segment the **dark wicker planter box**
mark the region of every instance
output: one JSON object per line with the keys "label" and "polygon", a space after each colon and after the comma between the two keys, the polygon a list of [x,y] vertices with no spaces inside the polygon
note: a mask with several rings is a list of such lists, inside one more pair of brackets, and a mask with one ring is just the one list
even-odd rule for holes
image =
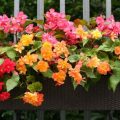
{"label": "dark wicker planter box", "polygon": [[3,109],[14,109],[29,110],[38,109],[42,110],[55,109],[62,110],[60,109],[69,110],[107,110],[119,110],[120,108],[120,87],[118,87],[115,93],[114,93],[107,88],[107,80],[103,79],[101,81],[91,88],[90,88],[89,92],[87,92],[80,86],[74,91],[71,83],[70,80],[67,80],[65,84],[66,85],[64,85],[60,87],[55,87],[55,86],[52,80],[45,80],[44,83],[45,84],[44,87],[45,101],[41,107],[37,108],[27,104],[23,104],[23,101],[17,100],[11,100],[1,103],[0,104],[0,108]]}

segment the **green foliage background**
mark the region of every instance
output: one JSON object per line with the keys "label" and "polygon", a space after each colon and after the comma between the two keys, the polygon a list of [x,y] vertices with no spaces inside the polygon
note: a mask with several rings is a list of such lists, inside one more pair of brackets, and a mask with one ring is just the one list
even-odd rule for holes
{"label": "green foliage background", "polygon": [[[84,0],[66,0],[66,13],[72,16],[72,19],[78,18],[82,18],[82,1]],[[32,18],[36,17],[37,4],[37,0],[20,0],[20,10],[24,11],[30,18]],[[105,14],[105,0],[90,0],[90,4],[91,12],[90,11],[91,17],[96,16],[101,14]],[[0,14],[4,14],[5,13],[9,15],[13,15],[13,11],[14,5],[13,6],[14,0],[0,0]],[[120,18],[120,1],[118,0],[112,0],[112,13],[114,14],[116,19],[119,20]],[[45,12],[51,8],[55,8],[58,12],[59,10],[59,0],[45,0]]]}

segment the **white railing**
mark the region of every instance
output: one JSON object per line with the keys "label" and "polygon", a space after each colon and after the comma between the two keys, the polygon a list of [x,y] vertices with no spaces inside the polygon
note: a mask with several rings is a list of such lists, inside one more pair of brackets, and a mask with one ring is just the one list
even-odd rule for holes
{"label": "white railing", "polygon": [[[88,22],[90,18],[90,0],[83,0],[83,19],[87,20]],[[44,17],[44,0],[37,0],[37,19],[42,19],[43,21]],[[111,14],[111,0],[106,0],[106,17],[109,17]],[[16,16],[19,11],[20,4],[20,0],[14,0],[14,15]],[[60,12],[66,13],[65,12],[65,0],[60,0]]]}

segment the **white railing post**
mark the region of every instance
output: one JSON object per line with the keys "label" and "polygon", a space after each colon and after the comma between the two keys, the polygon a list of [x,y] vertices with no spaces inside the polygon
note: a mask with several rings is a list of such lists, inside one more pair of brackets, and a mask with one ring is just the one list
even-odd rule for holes
{"label": "white railing post", "polygon": [[14,0],[14,16],[17,16],[18,12],[19,13],[20,1],[21,0]]}
{"label": "white railing post", "polygon": [[60,11],[61,13],[65,13],[65,0],[60,0]]}
{"label": "white railing post", "polygon": [[111,0],[106,0],[106,16],[107,18],[110,17],[111,13],[112,6],[111,5]]}
{"label": "white railing post", "polygon": [[88,0],[83,0],[83,19],[89,21],[90,17],[90,1]]}
{"label": "white railing post", "polygon": [[[19,12],[20,4],[20,0],[14,0],[14,17],[15,15],[16,17]],[[17,41],[16,35],[14,33],[14,43],[18,42]]]}
{"label": "white railing post", "polygon": [[37,0],[37,19],[44,20],[44,0]]}

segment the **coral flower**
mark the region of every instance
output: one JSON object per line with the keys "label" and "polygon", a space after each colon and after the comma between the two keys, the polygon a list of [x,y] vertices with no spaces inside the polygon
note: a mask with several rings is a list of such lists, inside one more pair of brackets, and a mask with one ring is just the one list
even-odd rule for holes
{"label": "coral flower", "polygon": [[50,61],[54,58],[53,57],[52,44],[49,42],[44,42],[41,48],[41,54],[44,60]]}
{"label": "coral flower", "polygon": [[69,52],[65,42],[63,41],[56,43],[54,47],[54,51],[57,56],[59,56],[63,54],[64,54],[66,58],[69,54]]}
{"label": "coral flower", "polygon": [[71,66],[67,61],[67,59],[64,60],[60,59],[58,61],[58,65],[57,66],[58,70],[62,70],[66,72],[67,72],[67,68],[68,70]]}
{"label": "coral flower", "polygon": [[33,44],[33,39],[34,35],[32,34],[25,34],[27,35],[22,35],[21,40],[20,38],[20,42],[21,42],[23,46],[30,46],[28,45]]}
{"label": "coral flower", "polygon": [[86,65],[86,66],[90,68],[94,68],[98,66],[100,62],[100,58],[99,60],[96,56],[94,57],[93,57],[89,60],[88,61]]}
{"label": "coral flower", "polygon": [[92,31],[91,30],[91,35],[93,39],[98,39],[102,37],[102,33],[97,29],[96,29]]}
{"label": "coral flower", "polygon": [[111,70],[110,66],[108,62],[104,61],[105,62],[101,62],[98,66],[97,69],[98,73],[103,75],[107,75],[107,72],[110,72]]}
{"label": "coral flower", "polygon": [[41,72],[46,72],[48,70],[49,66],[47,62],[43,61],[39,61],[36,66],[35,68]]}
{"label": "coral flower", "polygon": [[24,47],[21,42],[18,42],[18,44],[14,45],[16,52],[17,50],[20,54],[22,51],[23,49],[24,51]]}
{"label": "coral flower", "polygon": [[64,82],[66,77],[66,72],[61,70],[59,72],[53,73],[52,77],[55,82],[57,82],[56,86],[57,85],[61,85],[65,83]]}
{"label": "coral flower", "polygon": [[34,106],[40,106],[42,104],[44,95],[37,92],[32,93],[30,92],[25,92],[24,96],[23,97],[23,101],[26,103],[28,103]]}
{"label": "coral flower", "polygon": [[8,92],[2,92],[0,95],[0,101],[5,101],[9,99],[10,97],[10,93]]}
{"label": "coral flower", "polygon": [[81,73],[80,75],[80,71],[77,69],[71,69],[68,74],[69,74],[70,77],[74,78],[74,81],[78,84],[80,84],[83,79]]}
{"label": "coral flower", "polygon": [[32,66],[34,62],[37,62],[38,56],[37,54],[30,54],[28,51],[27,55],[25,55],[23,59],[24,59],[24,63],[29,65]]}
{"label": "coral flower", "polygon": [[116,55],[120,55],[120,46],[116,46],[118,47],[115,47],[114,52]]}

